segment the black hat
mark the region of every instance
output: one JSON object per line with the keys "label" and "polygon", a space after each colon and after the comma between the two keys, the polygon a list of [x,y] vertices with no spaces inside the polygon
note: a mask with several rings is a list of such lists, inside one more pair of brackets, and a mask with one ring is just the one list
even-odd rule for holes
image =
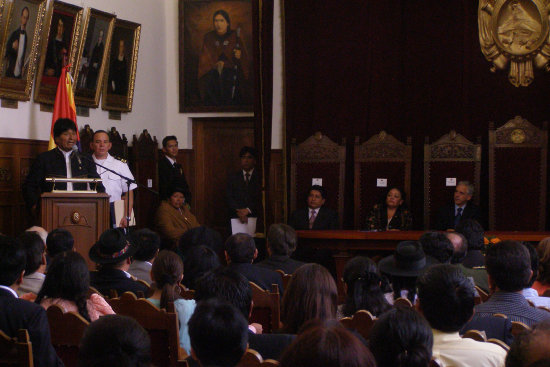
{"label": "black hat", "polygon": [[134,255],[137,250],[137,247],[130,244],[123,233],[116,229],[109,229],[102,233],[98,241],[89,249],[89,258],[94,262],[98,264],[109,264],[118,263],[129,257]]}
{"label": "black hat", "polygon": [[390,275],[406,277],[416,277],[422,273],[424,269],[435,263],[433,259],[429,257],[427,258],[420,243],[416,241],[402,241],[397,246],[393,255],[383,258],[378,265],[380,271],[386,274]]}

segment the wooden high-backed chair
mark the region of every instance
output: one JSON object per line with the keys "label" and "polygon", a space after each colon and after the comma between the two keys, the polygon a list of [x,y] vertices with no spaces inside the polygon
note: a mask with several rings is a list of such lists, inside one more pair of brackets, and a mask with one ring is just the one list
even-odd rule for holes
{"label": "wooden high-backed chair", "polygon": [[[365,220],[374,204],[378,203],[388,188],[397,187],[405,192],[409,197],[410,191],[412,148],[411,144],[412,140],[408,136],[406,145],[382,130],[363,143],[359,143],[359,137],[355,138],[354,155],[354,194],[355,210],[354,221],[356,229],[363,229],[365,225]],[[377,187],[377,178],[387,179],[387,187]]]}
{"label": "wooden high-backed chair", "polygon": [[[139,137],[133,136],[133,143],[131,160],[134,164],[130,167],[137,182],[148,185],[150,180],[152,190],[158,191],[158,144],[156,138],[151,136],[146,129],[145,129]],[[140,228],[146,227],[150,228],[154,228],[154,214],[158,206],[159,200],[158,196],[143,188],[138,188],[134,191],[135,195],[134,204],[134,209],[136,220],[136,225]]]}
{"label": "wooden high-backed chair", "polygon": [[271,291],[264,290],[256,284],[249,281],[252,292],[253,307],[251,316],[249,321],[261,324],[264,333],[269,333],[280,328],[280,296],[278,286],[273,283]]}
{"label": "wooden high-backed chair", "polygon": [[84,153],[91,154],[93,153],[90,147],[90,144],[92,141],[94,131],[87,123],[80,131],[79,133],[81,146],[81,151]]}
{"label": "wooden high-backed chair", "polygon": [[108,134],[112,147],[110,151],[111,155],[128,161],[128,140],[124,134],[121,135],[116,129],[116,127],[112,127]]}
{"label": "wooden high-backed chair", "polygon": [[464,136],[452,131],[430,145],[429,140],[426,136],[426,142],[424,146],[424,229],[432,229],[435,222],[435,218],[438,208],[447,204],[452,201],[455,186],[446,186],[446,178],[456,178],[457,183],[460,181],[468,181],[474,185],[474,191],[473,202],[479,206],[480,173],[481,165],[481,143],[476,144],[468,140]]}
{"label": "wooden high-backed chair", "polygon": [[70,312],[65,313],[63,309],[59,306],[54,304],[49,307],[46,312],[50,329],[51,339],[52,344],[55,349],[57,354],[66,367],[77,366],[78,358],[79,345],[85,330],[90,323],[78,313]]}
{"label": "wooden high-backed chair", "polygon": [[291,212],[306,205],[305,200],[308,194],[308,190],[312,183],[312,178],[322,178],[322,186],[327,190],[328,196],[325,205],[338,211],[340,227],[342,226],[344,210],[345,167],[346,157],[345,138],[340,146],[320,132],[316,133],[298,145],[293,138],[291,145],[290,212]]}
{"label": "wooden high-backed chair", "polygon": [[33,367],[33,362],[32,345],[28,333],[26,329],[20,329],[18,332],[17,338],[9,338],[4,332],[0,330],[0,365],[4,366],[23,367]]}
{"label": "wooden high-backed chair", "polygon": [[517,116],[495,130],[494,123],[490,122],[489,139],[489,230],[522,230],[541,231],[545,228],[546,220],[547,163],[548,141],[547,123],[543,123],[542,130],[521,117]]}

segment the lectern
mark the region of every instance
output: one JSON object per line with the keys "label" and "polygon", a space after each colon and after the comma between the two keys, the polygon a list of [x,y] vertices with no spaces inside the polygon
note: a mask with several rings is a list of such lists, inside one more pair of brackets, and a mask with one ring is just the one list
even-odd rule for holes
{"label": "lectern", "polygon": [[88,256],[89,249],[98,239],[101,234],[110,227],[110,218],[109,195],[104,193],[87,193],[66,191],[60,192],[43,193],[41,196],[41,220],[42,226],[49,232],[57,228],[62,228],[68,230],[74,236],[75,250],[81,254],[86,260],[90,269],[95,269],[95,264],[91,262]]}

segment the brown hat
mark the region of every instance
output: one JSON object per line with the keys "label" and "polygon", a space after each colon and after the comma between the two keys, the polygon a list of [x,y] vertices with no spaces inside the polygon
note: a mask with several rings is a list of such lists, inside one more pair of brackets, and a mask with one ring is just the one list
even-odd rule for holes
{"label": "brown hat", "polygon": [[115,229],[109,229],[102,233],[98,241],[89,249],[89,256],[92,261],[98,264],[109,264],[121,262],[125,259],[134,255],[137,250],[137,247],[130,244],[123,233],[119,230]]}

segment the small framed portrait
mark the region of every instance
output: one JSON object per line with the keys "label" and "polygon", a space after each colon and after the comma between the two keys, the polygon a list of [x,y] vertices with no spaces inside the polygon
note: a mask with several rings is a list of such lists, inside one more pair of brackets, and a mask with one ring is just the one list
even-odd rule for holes
{"label": "small framed portrait", "polygon": [[74,66],[80,62],[77,59],[83,9],[80,7],[68,4],[58,1],[54,1],[47,14],[42,39],[42,50],[36,80],[36,84],[34,92],[34,102],[53,104],[55,100],[56,91],[60,74],[63,67],[69,64],[72,65],[69,70],[74,78],[78,78],[77,74],[78,68]]}
{"label": "small framed portrait", "polygon": [[108,66],[104,80],[102,103],[102,109],[107,110],[114,110],[126,112],[130,112],[132,107],[138,56],[141,25],[133,22],[117,19],[115,24],[109,56]]}
{"label": "small framed portrait", "polygon": [[84,23],[81,46],[79,52],[80,61],[75,72],[78,76],[74,87],[75,103],[78,105],[96,108],[99,104],[102,83],[108,59],[116,15],[89,8]]}
{"label": "small framed portrait", "polygon": [[46,11],[46,0],[15,0],[11,3],[5,3],[3,11],[2,23],[4,23],[0,46],[0,97],[25,101],[29,100],[36,69],[41,33]]}
{"label": "small framed portrait", "polygon": [[209,1],[179,0],[179,45],[180,79],[179,84],[180,112],[235,111],[253,111],[254,93],[253,21],[254,14],[252,0],[215,0]]}

